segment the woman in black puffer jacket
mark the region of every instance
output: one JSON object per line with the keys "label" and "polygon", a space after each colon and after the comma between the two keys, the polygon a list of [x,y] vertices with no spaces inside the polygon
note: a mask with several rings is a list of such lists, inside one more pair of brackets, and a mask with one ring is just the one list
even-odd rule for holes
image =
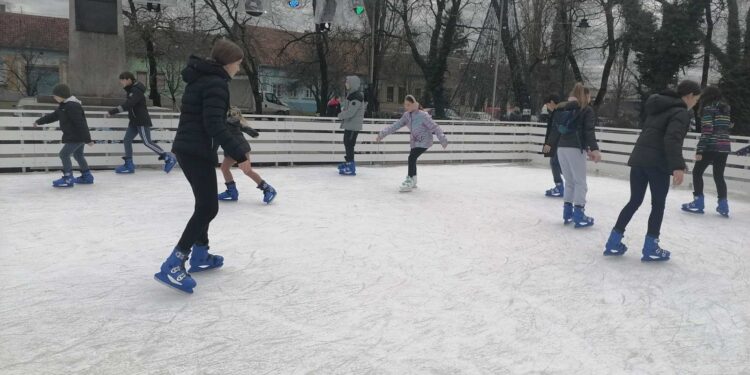
{"label": "woman in black puffer jacket", "polygon": [[239,168],[245,172],[249,171],[250,165],[247,155],[251,148],[244,138],[233,136],[227,126],[226,119],[230,101],[229,82],[239,70],[244,54],[236,44],[223,39],[216,42],[213,48],[210,59],[202,59],[195,56],[190,56],[187,67],[182,72],[183,79],[187,84],[183,97],[178,128],[172,150],[176,155],[181,168],[191,186],[195,199],[195,209],[176,247],[161,267],[160,272],[155,275],[156,279],[187,293],[191,293],[196,284],[185,268],[185,263],[190,255],[190,272],[199,272],[223,266],[223,257],[208,253],[208,230],[210,223],[218,212],[216,166],[218,162],[217,151],[220,145],[226,154],[238,162]]}

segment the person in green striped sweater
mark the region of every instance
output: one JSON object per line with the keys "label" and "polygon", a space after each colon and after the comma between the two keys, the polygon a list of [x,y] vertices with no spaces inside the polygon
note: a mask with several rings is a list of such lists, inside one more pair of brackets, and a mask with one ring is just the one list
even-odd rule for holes
{"label": "person in green striped sweater", "polygon": [[717,87],[709,86],[704,89],[700,107],[701,125],[701,136],[698,143],[695,158],[696,162],[693,170],[694,200],[681,206],[685,212],[704,214],[703,174],[709,165],[713,165],[713,177],[716,184],[718,195],[718,201],[717,212],[723,216],[729,217],[729,210],[727,196],[727,186],[724,176],[724,172],[729,154],[731,153],[730,130],[732,126],[730,118],[730,107],[723,99],[722,93]]}

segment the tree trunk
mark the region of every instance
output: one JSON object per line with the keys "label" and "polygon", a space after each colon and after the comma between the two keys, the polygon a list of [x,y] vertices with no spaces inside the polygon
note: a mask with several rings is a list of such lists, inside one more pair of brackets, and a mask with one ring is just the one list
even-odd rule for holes
{"label": "tree trunk", "polygon": [[608,55],[602,72],[602,76],[599,90],[593,104],[594,108],[598,109],[604,101],[608,89],[609,79],[612,67],[617,56],[617,43],[615,37],[615,30],[613,10],[614,5],[613,0],[607,0],[603,5],[607,27],[607,37]]}
{"label": "tree trunk", "polygon": [[705,4],[705,8],[706,30],[704,42],[704,53],[702,73],[701,86],[705,88],[707,86],[710,67],[710,61],[712,37],[714,25],[711,9],[712,0],[704,0]]}
{"label": "tree trunk", "polygon": [[321,116],[325,116],[326,106],[330,92],[329,87],[329,82],[328,65],[326,55],[326,47],[327,43],[326,39],[327,35],[316,29],[315,39],[316,49],[319,61],[319,65],[321,81],[320,84],[320,92],[318,100],[318,112]]}
{"label": "tree trunk", "polygon": [[149,65],[149,82],[150,90],[149,97],[152,101],[153,106],[161,107],[161,97],[158,88],[158,78],[157,63],[155,55],[154,44],[150,37],[145,38],[148,63]]}
{"label": "tree trunk", "polygon": [[[509,29],[508,8],[509,7],[508,0],[492,0],[492,5],[501,28],[500,34],[511,75],[511,83],[513,88],[514,100],[517,103],[526,102],[528,95],[528,91],[525,84],[523,68],[519,61],[518,53],[513,43],[513,39]],[[493,107],[496,105],[493,102]]]}

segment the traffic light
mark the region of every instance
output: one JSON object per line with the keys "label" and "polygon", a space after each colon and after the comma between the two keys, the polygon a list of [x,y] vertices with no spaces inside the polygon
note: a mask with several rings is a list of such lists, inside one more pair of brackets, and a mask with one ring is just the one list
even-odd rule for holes
{"label": "traffic light", "polygon": [[365,12],[365,8],[363,0],[352,0],[352,8],[354,11],[356,15],[361,15]]}
{"label": "traffic light", "polygon": [[318,33],[322,33],[329,32],[331,29],[331,23],[319,23],[321,24],[316,24],[316,30]]}
{"label": "traffic light", "polygon": [[335,20],[336,15],[336,11],[338,7],[338,0],[313,0],[314,16],[317,32],[321,33],[330,31]]}

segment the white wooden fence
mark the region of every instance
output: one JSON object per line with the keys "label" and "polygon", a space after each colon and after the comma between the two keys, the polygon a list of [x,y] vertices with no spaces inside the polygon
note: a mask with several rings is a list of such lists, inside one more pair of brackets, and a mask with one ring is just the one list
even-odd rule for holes
{"label": "white wooden fence", "polygon": [[[544,139],[545,129],[543,124],[470,121],[438,121],[451,142],[447,150],[436,146],[422,157],[421,161],[438,163],[503,162],[543,165],[549,162],[540,153]],[[342,130],[334,119],[290,116],[248,116],[253,126],[261,132],[261,137],[251,140],[253,151],[252,159],[254,163],[287,165],[337,163],[343,160]],[[45,112],[26,110],[0,110],[0,171],[21,172],[58,169],[60,165],[58,155],[61,135],[56,123],[38,129],[32,126],[34,120]],[[104,112],[88,112],[87,117],[93,140],[99,142],[95,146],[86,148],[87,159],[93,168],[110,168],[122,163],[123,146],[121,142],[127,123],[126,117],[104,118]],[[409,150],[409,137],[405,130],[393,135],[380,144],[374,142],[377,132],[394,120],[367,119],[363,131],[358,138],[357,159],[360,164],[405,163]],[[594,173],[624,177],[628,175],[627,160],[640,131],[631,129],[598,128],[597,135],[604,160],[598,164],[590,163],[590,170]],[[732,190],[745,193],[750,192],[750,158],[731,155],[725,174]],[[170,149],[178,121],[178,113],[153,114],[152,138],[166,150]],[[139,166],[160,166],[161,162],[137,140],[134,150],[135,163]],[[698,135],[691,133],[685,141],[684,156],[692,166]],[[746,146],[750,141],[749,137],[735,137],[733,145],[734,149]]]}

